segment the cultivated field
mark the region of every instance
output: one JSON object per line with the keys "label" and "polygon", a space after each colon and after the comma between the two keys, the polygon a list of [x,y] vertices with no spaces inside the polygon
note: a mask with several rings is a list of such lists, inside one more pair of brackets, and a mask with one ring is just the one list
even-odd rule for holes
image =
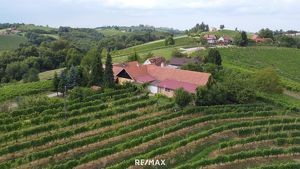
{"label": "cultivated field", "polygon": [[1,95],[0,96],[0,103],[3,101],[14,98],[18,96],[22,96],[35,94],[40,93],[46,91],[48,91],[52,89],[52,81],[37,81],[39,82],[26,83],[22,83],[8,84],[1,87],[0,86],[0,91]]}
{"label": "cultivated field", "polygon": [[117,89],[96,93],[81,99],[68,100],[66,114],[63,110],[63,103],[55,104],[48,106],[33,107],[8,113],[0,113],[1,120],[0,127],[0,168],[75,168],[79,169],[92,168],[108,168],[112,169],[141,168],[140,166],[134,166],[135,159],[165,159],[167,165],[158,168],[177,168],[188,169],[203,167],[216,169],[220,168],[237,169],[271,164],[275,160],[279,163],[293,162],[299,158],[300,149],[298,144],[300,143],[299,121],[300,115],[289,111],[282,107],[278,107],[272,104],[260,103],[240,105],[231,105],[200,107],[191,107],[181,110],[176,109],[173,103],[168,99],[156,97],[150,97],[145,93],[134,86],[122,86]]}
{"label": "cultivated field", "polygon": [[21,43],[25,43],[27,40],[28,39],[22,36],[16,35],[1,35],[0,38],[0,51],[3,50],[10,50],[17,49]]}

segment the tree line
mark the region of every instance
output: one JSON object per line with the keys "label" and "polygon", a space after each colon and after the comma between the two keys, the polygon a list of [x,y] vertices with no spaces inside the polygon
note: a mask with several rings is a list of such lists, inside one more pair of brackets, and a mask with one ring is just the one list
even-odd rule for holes
{"label": "tree line", "polygon": [[[54,74],[53,85],[54,89],[58,92],[64,93],[65,89],[71,89],[77,86],[102,86],[110,88],[114,88],[114,79],[112,62],[112,58],[110,52],[104,49],[102,51],[98,48],[91,48],[83,57],[79,65],[75,66],[73,64],[58,75],[57,73]],[[105,67],[103,69],[102,56],[106,57]]]}

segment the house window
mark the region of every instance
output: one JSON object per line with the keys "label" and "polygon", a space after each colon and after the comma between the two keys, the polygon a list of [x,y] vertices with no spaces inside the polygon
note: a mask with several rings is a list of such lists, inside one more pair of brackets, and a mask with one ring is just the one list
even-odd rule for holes
{"label": "house window", "polygon": [[171,92],[171,90],[167,88],[165,88],[166,93],[167,92]]}

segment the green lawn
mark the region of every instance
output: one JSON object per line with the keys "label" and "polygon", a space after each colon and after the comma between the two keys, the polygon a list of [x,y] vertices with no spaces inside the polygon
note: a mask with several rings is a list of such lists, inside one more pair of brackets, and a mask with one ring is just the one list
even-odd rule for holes
{"label": "green lawn", "polygon": [[57,72],[57,74],[61,73],[65,68],[61,68],[53,70],[52,70],[39,73],[39,79],[42,80],[48,80],[53,78],[55,72]]}
{"label": "green lawn", "polygon": [[22,36],[16,35],[3,35],[5,36],[0,36],[0,50],[10,50],[17,49],[21,43],[23,43],[27,41],[27,38]]}

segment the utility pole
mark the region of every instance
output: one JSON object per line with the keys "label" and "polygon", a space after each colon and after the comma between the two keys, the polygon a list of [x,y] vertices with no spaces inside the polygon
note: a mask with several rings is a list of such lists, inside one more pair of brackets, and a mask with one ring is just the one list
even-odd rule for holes
{"label": "utility pole", "polygon": [[66,118],[67,114],[67,105],[66,103],[67,99],[66,101],[67,97],[66,98],[67,94],[67,88],[65,84],[64,89],[64,107],[65,117],[66,120],[67,116]]}

